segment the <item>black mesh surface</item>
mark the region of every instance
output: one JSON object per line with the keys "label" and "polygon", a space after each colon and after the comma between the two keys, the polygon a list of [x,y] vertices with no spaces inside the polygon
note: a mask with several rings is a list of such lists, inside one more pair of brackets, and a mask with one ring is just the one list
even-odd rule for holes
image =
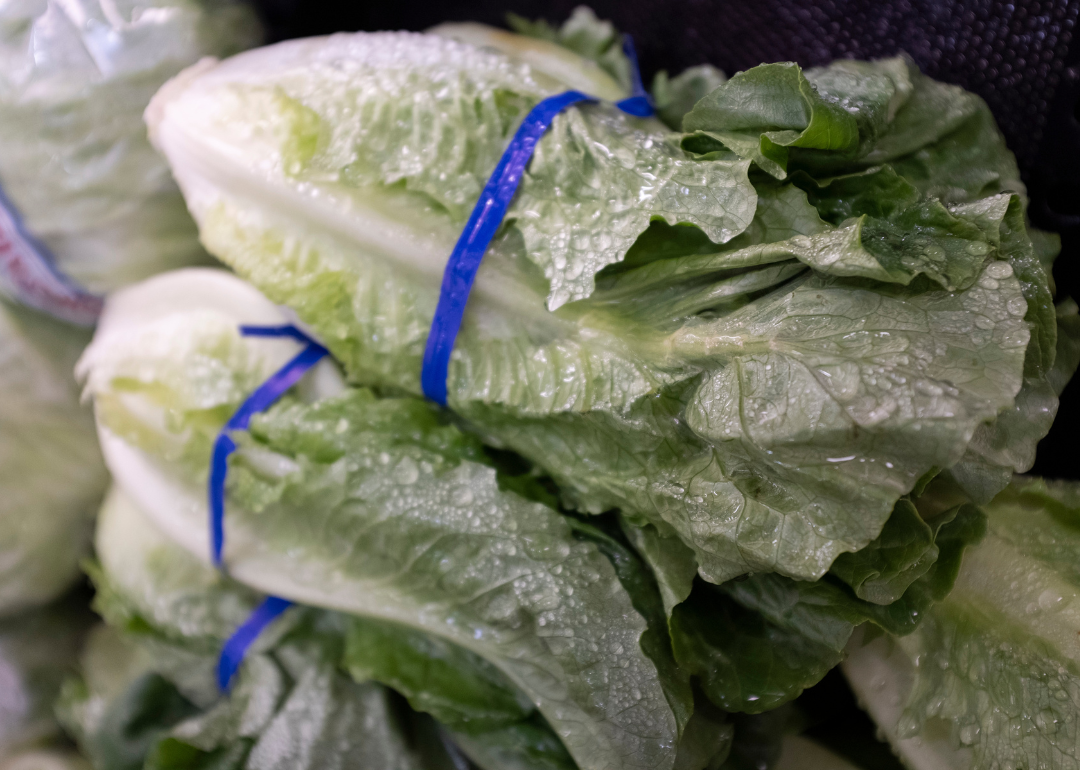
{"label": "black mesh surface", "polygon": [[[793,60],[810,67],[838,58],[878,58],[906,50],[927,74],[979,93],[988,103],[1017,158],[1032,198],[1031,215],[1036,225],[1063,233],[1064,249],[1055,270],[1059,293],[1080,298],[1080,36],[1074,36],[1080,0],[772,0],[482,0],[343,3],[337,0],[257,0],[275,40],[345,30],[422,29],[445,20],[472,20],[501,25],[507,11],[561,22],[582,1],[635,37],[647,83],[657,68],[673,72],[706,61],[732,73],[766,61]],[[1051,435],[1041,444],[1036,471],[1048,476],[1080,478],[1080,464],[1073,459],[1074,431],[1080,427],[1080,383],[1075,382],[1063,396],[1063,406]]]}

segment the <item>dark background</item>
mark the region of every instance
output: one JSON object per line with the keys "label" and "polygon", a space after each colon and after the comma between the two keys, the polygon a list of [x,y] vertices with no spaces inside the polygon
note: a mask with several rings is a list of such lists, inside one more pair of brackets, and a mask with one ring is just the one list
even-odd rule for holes
{"label": "dark background", "polygon": [[[1036,226],[1062,233],[1063,250],[1054,270],[1059,295],[1080,298],[1080,37],[1074,35],[1080,0],[895,0],[593,0],[588,3],[601,16],[635,37],[646,85],[659,68],[675,73],[688,66],[708,61],[731,74],[763,62],[792,60],[807,66],[824,64],[835,58],[876,58],[906,51],[928,75],[973,90],[987,101],[1017,158],[1031,197],[1031,218]],[[502,26],[507,11],[560,23],[581,0],[449,0],[442,2],[342,2],[338,0],[256,0],[273,40],[340,31],[394,29],[420,30],[443,21],[473,20]],[[1073,461],[1073,435],[1080,427],[1080,381],[1078,377],[1063,394],[1060,412],[1051,434],[1040,444],[1034,473],[1056,478],[1080,478],[1080,463]]]}

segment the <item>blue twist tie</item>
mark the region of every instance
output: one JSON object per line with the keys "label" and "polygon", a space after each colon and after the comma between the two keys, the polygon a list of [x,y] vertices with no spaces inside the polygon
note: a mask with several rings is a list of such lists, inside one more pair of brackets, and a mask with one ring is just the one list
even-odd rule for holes
{"label": "blue twist tie", "polygon": [[240,326],[240,332],[245,336],[264,337],[290,337],[306,344],[305,348],[261,385],[237,410],[222,429],[214,443],[208,485],[211,539],[211,557],[215,566],[221,568],[224,540],[225,482],[228,471],[228,458],[236,449],[236,445],[229,435],[230,431],[247,429],[252,416],[268,408],[282,396],[329,352],[293,325],[276,326]]}
{"label": "blue twist tie", "polygon": [[[444,406],[447,402],[447,380],[450,357],[461,325],[467,301],[483,256],[504,218],[538,142],[558,114],[575,103],[599,101],[579,91],[572,90],[541,100],[525,117],[486,184],[449,258],[444,271],[440,294],[422,362],[421,384],[424,396]],[[623,47],[631,63],[632,95],[616,104],[620,110],[637,117],[647,117],[653,114],[652,104],[643,86],[638,69],[636,52],[629,36],[624,36]]]}
{"label": "blue twist tie", "polygon": [[83,326],[94,326],[103,308],[103,299],[90,293],[60,271],[50,250],[26,228],[17,210],[0,187],[0,294],[5,294],[27,306],[47,313],[58,319]]}
{"label": "blue twist tie", "polygon": [[234,676],[243,660],[248,649],[264,629],[293,604],[289,600],[269,595],[263,602],[225,643],[219,656],[217,675],[219,689],[223,692],[227,692]]}

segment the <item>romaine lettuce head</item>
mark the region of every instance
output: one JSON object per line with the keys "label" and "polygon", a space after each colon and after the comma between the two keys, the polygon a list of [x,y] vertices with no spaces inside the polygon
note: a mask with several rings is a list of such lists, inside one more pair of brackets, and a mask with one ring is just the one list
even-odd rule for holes
{"label": "romaine lettuce head", "polygon": [[[699,101],[685,120],[693,134],[671,134],[658,121],[632,119],[605,103],[575,107],[558,117],[538,147],[504,224],[479,272],[449,370],[449,405],[487,440],[515,450],[551,474],[569,506],[594,514],[614,508],[690,546],[702,577],[717,584],[747,572],[777,572],[803,580],[820,578],[840,553],[858,551],[879,535],[897,500],[932,468],[977,467],[957,475],[982,494],[1028,463],[1057,406],[1046,380],[1055,355],[1056,322],[1046,274],[1030,243],[1014,162],[979,102],[923,77],[901,58],[874,63],[844,63],[806,74],[793,65],[765,65],[728,80]],[[209,250],[316,331],[355,383],[419,394],[421,361],[447,258],[487,177],[524,114],[541,98],[602,74],[610,41],[582,21],[588,35],[537,32],[555,42],[459,28],[445,36],[392,33],[341,35],[283,43],[187,71],[159,92],[147,113],[152,139],[168,158]],[[572,49],[588,54],[567,74]]]}
{"label": "romaine lettuce head", "polygon": [[251,9],[234,0],[138,0],[14,0],[0,5],[0,184],[33,233],[49,247],[62,271],[91,292],[104,292],[160,271],[206,258],[167,166],[147,141],[142,114],[152,95],[166,80],[203,57],[229,55],[258,43],[261,29]]}
{"label": "romaine lettuce head", "polygon": [[872,634],[853,640],[843,667],[854,690],[909,767],[918,770],[929,768],[1080,768],[1080,665],[1077,654],[1080,602],[1077,566],[1080,562],[1080,484],[1018,478],[986,508],[988,530],[984,541],[967,554],[951,595],[928,612],[916,633],[900,639]]}
{"label": "romaine lettuce head", "polygon": [[71,373],[78,355],[88,340],[88,333],[28,310],[0,302],[0,512],[0,617],[55,599],[79,577],[78,562],[88,549],[94,511],[106,484],[106,471],[99,451],[90,410],[79,403],[79,392]]}
{"label": "romaine lettuce head", "polygon": [[[358,624],[350,634],[350,670],[374,677],[372,659],[382,660],[379,677],[457,731],[508,728],[505,713],[547,724],[581,770],[597,768],[670,768],[691,737],[698,770],[722,747],[722,730],[693,729],[693,692],[672,657],[660,591],[634,553],[613,537],[524,494],[529,484],[500,473],[480,441],[447,423],[444,411],[414,396],[380,397],[366,388],[345,387],[328,360],[299,390],[252,420],[250,430],[233,434],[239,446],[228,476],[225,560],[230,577],[253,589],[345,614]],[[212,440],[244,398],[297,350],[296,342],[241,337],[239,324],[283,324],[285,315],[243,280],[219,271],[191,269],[153,278],[112,296],[79,369],[94,400],[106,460],[118,484],[167,537],[201,560],[209,559],[206,480]],[[424,689],[441,680],[458,700],[474,694],[468,707],[448,705]],[[484,671],[475,685],[456,687],[454,678],[466,659]],[[503,753],[516,746],[512,733],[503,738]]]}

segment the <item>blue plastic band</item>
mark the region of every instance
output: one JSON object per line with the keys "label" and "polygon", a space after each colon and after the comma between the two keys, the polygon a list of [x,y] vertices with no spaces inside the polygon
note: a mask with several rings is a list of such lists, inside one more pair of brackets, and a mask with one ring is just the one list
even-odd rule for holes
{"label": "blue plastic band", "polygon": [[269,596],[262,603],[225,643],[220,654],[217,668],[218,686],[222,692],[227,692],[234,676],[243,660],[247,650],[264,629],[292,605],[291,601],[279,597]]}
{"label": "blue plastic band", "polygon": [[625,35],[623,39],[623,50],[630,64],[631,96],[616,103],[617,107],[624,112],[639,117],[651,117],[654,113],[652,101],[644,87],[639,68],[637,54],[631,36]]}
{"label": "blue plastic band", "polygon": [[59,270],[49,249],[28,231],[16,209],[0,186],[0,292],[25,305],[45,312],[61,320],[84,326],[94,325],[103,308],[103,299],[88,292]]}
{"label": "blue plastic band", "polygon": [[441,291],[424,355],[421,382],[424,395],[442,405],[446,404],[449,360],[462,320],[467,300],[483,255],[502,222],[537,143],[557,114],[572,104],[593,99],[577,90],[542,99],[528,114],[514,136],[484,188],[463,232],[449,257],[443,276]]}
{"label": "blue plastic band", "polygon": [[297,327],[291,324],[286,325],[270,326],[242,325],[238,328],[243,336],[274,338],[289,337],[305,344],[312,343],[312,339]]}
{"label": "blue plastic band", "polygon": [[[444,406],[447,401],[447,381],[450,358],[462,321],[467,301],[483,256],[504,218],[538,142],[558,114],[575,103],[599,101],[579,91],[571,90],[542,100],[528,114],[515,134],[485,186],[447,262],[444,272],[440,294],[422,361],[421,384],[424,396]],[[625,36],[623,45],[631,64],[632,95],[615,105],[625,112],[640,118],[653,115],[652,105],[643,87],[637,65],[637,58],[630,36]]]}
{"label": "blue plastic band", "polygon": [[253,415],[267,409],[301,379],[303,375],[328,354],[327,350],[294,326],[283,326],[240,326],[241,332],[245,336],[268,337],[290,337],[306,344],[305,348],[261,385],[240,407],[232,416],[218,435],[213,447],[208,484],[212,560],[215,566],[221,568],[224,543],[225,482],[228,471],[228,458],[237,448],[230,435],[230,431],[247,429]]}

